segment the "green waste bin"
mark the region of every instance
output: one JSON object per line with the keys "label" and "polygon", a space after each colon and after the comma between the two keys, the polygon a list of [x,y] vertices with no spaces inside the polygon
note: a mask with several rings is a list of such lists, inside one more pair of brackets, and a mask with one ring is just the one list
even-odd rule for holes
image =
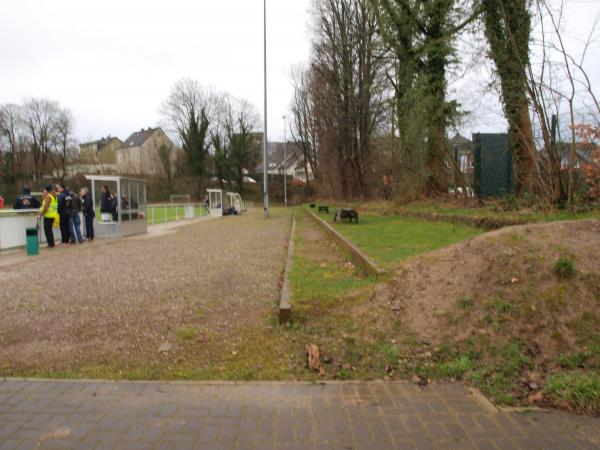
{"label": "green waste bin", "polygon": [[26,228],[26,240],[27,256],[35,256],[39,255],[39,249],[38,228]]}

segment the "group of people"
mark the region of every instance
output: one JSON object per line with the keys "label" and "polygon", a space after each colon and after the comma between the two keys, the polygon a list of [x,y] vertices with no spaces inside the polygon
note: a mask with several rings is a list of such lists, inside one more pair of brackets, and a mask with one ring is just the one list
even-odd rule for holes
{"label": "group of people", "polygon": [[[53,229],[56,226],[60,227],[61,241],[64,245],[79,243],[83,243],[84,239],[81,232],[81,224],[80,213],[83,213],[86,233],[85,234],[88,241],[94,241],[94,221],[95,215],[93,199],[87,188],[82,188],[78,196],[63,184],[58,184],[55,191],[52,185],[45,186],[43,194],[39,217],[43,219],[43,226],[45,235],[49,248],[53,248],[55,244]],[[23,209],[34,209],[32,208],[20,208]]]}

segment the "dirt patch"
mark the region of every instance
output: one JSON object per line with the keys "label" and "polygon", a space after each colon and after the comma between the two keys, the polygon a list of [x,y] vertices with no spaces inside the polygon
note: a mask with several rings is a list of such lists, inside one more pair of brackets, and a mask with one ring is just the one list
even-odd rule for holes
{"label": "dirt patch", "polygon": [[[267,222],[256,212],[247,216],[210,221],[179,229],[173,234],[146,240],[126,240],[112,244],[92,247],[58,248],[41,259],[0,269],[1,286],[0,303],[0,375],[66,373],[114,377],[142,367],[149,371],[139,376],[152,378],[154,371],[173,374],[178,365],[200,369],[208,367],[214,354],[234,352],[242,331],[267,322],[276,303],[279,278],[283,267],[290,222],[288,213],[275,214]],[[170,345],[169,351],[158,351],[166,342]]]}
{"label": "dirt patch", "polygon": [[[523,308],[522,312],[514,310],[512,318],[507,324],[507,332],[538,336],[536,340],[544,351],[556,347],[556,342],[541,332],[551,325],[565,331],[566,343],[573,342],[574,338],[565,327],[584,311],[596,310],[600,305],[597,281],[600,273],[600,221],[577,222],[540,224],[507,228],[488,233],[463,243],[418,257],[402,266],[393,285],[393,307],[401,312],[403,319],[413,331],[436,342],[443,342],[450,336],[462,339],[481,329],[481,320],[487,306],[494,307],[485,302],[503,299]],[[561,280],[554,272],[554,265],[562,255],[572,258],[578,275],[572,280]],[[448,314],[454,314],[461,301],[471,301],[462,308],[477,311],[460,321],[460,329],[448,329]],[[560,309],[560,314],[552,314]]]}
{"label": "dirt patch", "polygon": [[[512,227],[490,232],[463,243],[414,258],[402,265],[392,282],[378,287],[374,300],[387,305],[402,322],[405,333],[414,334],[416,342],[427,342],[435,350],[446,349],[453,344],[463,344],[462,349],[482,360],[495,357],[506,348],[517,360],[514,374],[519,374],[522,387],[515,395],[525,401],[531,394],[530,390],[537,391],[553,372],[568,368],[597,371],[600,363],[598,352],[600,328],[600,221],[590,221],[549,223]],[[469,355],[462,362],[466,372],[470,367]],[[459,366],[456,372],[463,372]]]}

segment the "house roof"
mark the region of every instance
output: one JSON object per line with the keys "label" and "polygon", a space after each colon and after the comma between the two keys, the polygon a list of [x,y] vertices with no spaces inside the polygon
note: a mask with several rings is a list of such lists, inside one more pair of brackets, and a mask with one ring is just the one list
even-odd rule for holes
{"label": "house roof", "polygon": [[472,144],[472,141],[471,141],[467,138],[457,133],[449,142],[452,145],[467,145]]}
{"label": "house roof", "polygon": [[152,136],[154,132],[161,128],[148,128],[147,130],[143,129],[138,132],[134,132],[123,144],[121,148],[140,147]]}
{"label": "house roof", "polygon": [[[286,163],[288,166],[292,165],[301,160],[302,156],[302,151],[296,143],[292,142],[287,142],[287,149],[285,148],[285,144],[277,142],[269,142],[267,147],[268,159],[268,169],[269,171],[282,169],[284,162],[284,155],[287,150],[287,156]],[[262,173],[263,171],[262,153],[261,153],[259,162],[255,170],[256,173]]]}
{"label": "house roof", "polygon": [[109,137],[99,139],[99,140],[89,142],[80,144],[81,146],[85,146],[96,145],[99,147],[101,147],[108,144],[112,141],[116,140],[120,142],[121,142],[119,138],[118,137],[114,137],[108,136]]}

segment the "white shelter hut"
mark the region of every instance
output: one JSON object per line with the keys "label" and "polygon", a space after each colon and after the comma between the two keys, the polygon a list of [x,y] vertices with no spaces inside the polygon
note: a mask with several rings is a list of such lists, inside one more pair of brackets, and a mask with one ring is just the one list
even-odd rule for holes
{"label": "white shelter hut", "polygon": [[209,207],[209,215],[215,217],[219,217],[223,216],[225,211],[226,207],[225,203],[226,199],[225,191],[218,189],[207,189],[207,191],[209,202],[208,209]]}
{"label": "white shelter hut", "polygon": [[[96,210],[95,233],[98,238],[111,237],[121,237],[147,233],[147,181],[118,176],[87,175],[87,179],[91,184],[90,190]],[[111,215],[104,214],[104,221],[100,213],[102,193],[101,189],[106,184],[112,195],[116,197],[116,207]]]}

